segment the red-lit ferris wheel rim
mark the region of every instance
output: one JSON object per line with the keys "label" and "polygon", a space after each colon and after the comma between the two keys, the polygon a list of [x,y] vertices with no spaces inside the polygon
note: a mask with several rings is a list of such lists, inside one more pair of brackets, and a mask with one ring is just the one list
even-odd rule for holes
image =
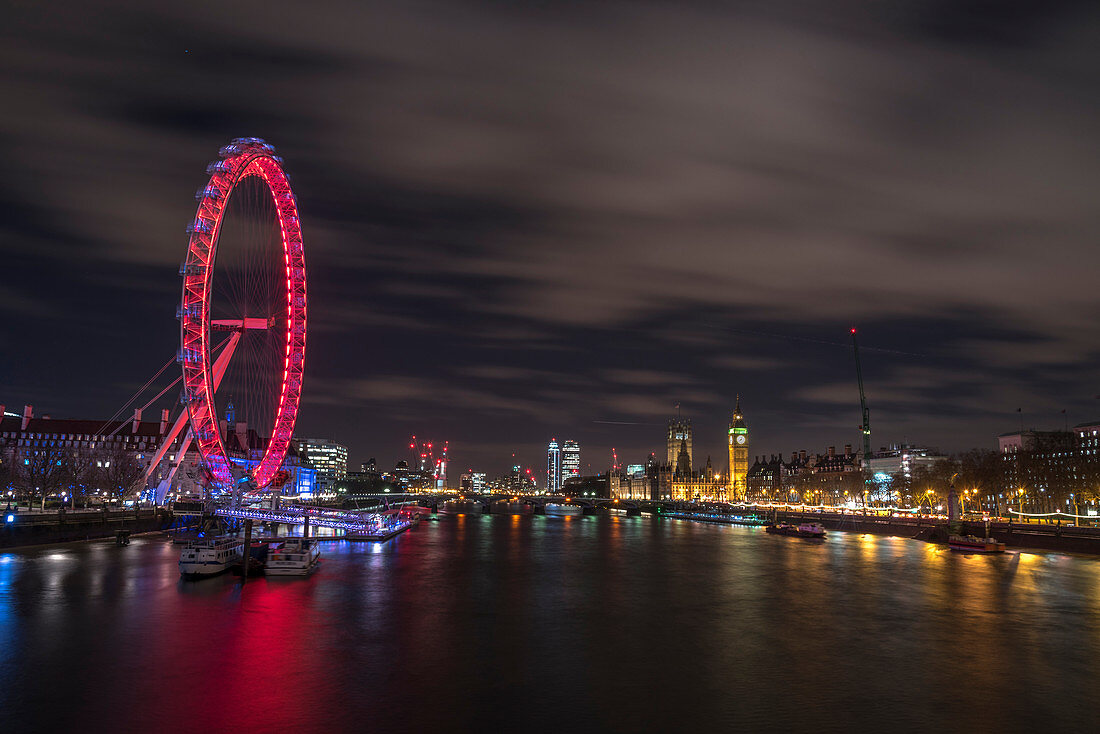
{"label": "red-lit ferris wheel rim", "polygon": [[263,180],[272,196],[281,235],[285,269],[285,313],[276,315],[281,320],[285,317],[286,337],[284,365],[275,417],[263,455],[250,474],[259,489],[269,484],[283,465],[292,437],[301,399],[306,329],[306,277],[302,236],[295,197],[274,147],[257,138],[239,138],[220,150],[221,159],[208,166],[209,182],[200,192],[198,209],[191,225],[187,257],[181,270],[183,281],[181,305],[181,361],[183,368],[183,401],[187,406],[194,438],[204,464],[215,483],[225,490],[233,485],[233,471],[217,421],[212,370],[211,317],[211,291],[219,234],[228,201],[236,185],[251,175]]}

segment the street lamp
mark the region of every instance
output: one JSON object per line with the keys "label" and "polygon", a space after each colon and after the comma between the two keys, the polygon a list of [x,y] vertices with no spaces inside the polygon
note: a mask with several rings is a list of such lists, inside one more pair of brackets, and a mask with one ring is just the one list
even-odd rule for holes
{"label": "street lamp", "polygon": [[933,514],[932,496],[934,496],[934,490],[928,489],[925,493],[925,498],[928,502],[929,507],[928,512],[929,516]]}

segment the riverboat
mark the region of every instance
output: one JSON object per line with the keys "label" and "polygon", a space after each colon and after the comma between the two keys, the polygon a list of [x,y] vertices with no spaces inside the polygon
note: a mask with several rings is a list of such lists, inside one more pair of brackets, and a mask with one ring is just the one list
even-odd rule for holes
{"label": "riverboat", "polygon": [[397,516],[399,521],[405,522],[409,523],[410,527],[416,527],[424,516],[430,516],[430,510],[427,508],[422,508],[418,506],[405,506],[398,512]]}
{"label": "riverboat", "polygon": [[825,529],[820,523],[801,523],[797,529],[799,537],[808,538],[824,538],[826,533]]}
{"label": "riverboat", "polygon": [[318,540],[310,538],[289,538],[270,549],[265,565],[265,575],[270,576],[306,576],[317,570],[320,562],[320,552]]}
{"label": "riverboat", "polygon": [[965,536],[955,535],[949,535],[949,548],[954,551],[977,553],[1004,553],[1006,548],[1005,543],[997,541],[991,537],[981,538],[970,535]]}
{"label": "riverboat", "polygon": [[227,537],[192,540],[182,549],[179,561],[180,576],[190,579],[214,576],[224,573],[242,558],[242,544],[239,539]]}
{"label": "riverboat", "polygon": [[545,515],[550,516],[578,516],[583,515],[583,507],[579,505],[564,503],[547,503],[544,508]]}
{"label": "riverboat", "polygon": [[680,519],[723,524],[731,524],[756,527],[768,525],[768,520],[755,515],[735,515],[718,513],[696,512],[669,512],[662,515],[667,518]]}
{"label": "riverboat", "polygon": [[823,526],[818,523],[804,523],[797,525],[785,523],[772,523],[766,527],[766,532],[772,534],[776,534],[794,537],[798,537],[814,539],[823,539],[825,536],[825,530]]}

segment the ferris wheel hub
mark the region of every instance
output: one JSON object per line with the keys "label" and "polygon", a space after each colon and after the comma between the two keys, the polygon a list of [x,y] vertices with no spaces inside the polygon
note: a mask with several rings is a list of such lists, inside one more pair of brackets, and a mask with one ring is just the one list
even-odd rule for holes
{"label": "ferris wheel hub", "polygon": [[210,327],[212,331],[234,331],[257,330],[265,330],[274,328],[277,322],[276,317],[249,317],[241,319],[221,319],[211,320]]}

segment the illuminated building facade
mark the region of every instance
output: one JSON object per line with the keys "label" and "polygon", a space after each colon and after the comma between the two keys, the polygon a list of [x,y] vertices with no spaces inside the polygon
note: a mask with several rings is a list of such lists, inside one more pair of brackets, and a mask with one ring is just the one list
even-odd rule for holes
{"label": "illuminated building facade", "polygon": [[738,397],[728,430],[728,485],[730,496],[739,499],[744,498],[747,490],[747,478],[749,467],[748,455],[749,445],[748,431],[741,411]]}
{"label": "illuminated building facade", "polygon": [[609,489],[612,497],[620,500],[727,501],[743,500],[747,491],[748,459],[748,432],[738,401],[728,431],[730,467],[737,473],[731,478],[731,472],[716,469],[708,456],[705,466],[697,471],[693,468],[692,459],[693,432],[690,420],[679,417],[668,421],[665,462],[661,465],[652,453],[642,474],[640,465],[629,465],[627,471],[613,471],[609,481]]}
{"label": "illuminated building facade", "polygon": [[669,421],[667,435],[667,450],[666,465],[676,467],[681,448],[686,449],[689,465],[692,461],[693,442],[691,421],[678,417]]}
{"label": "illuminated building facade", "polygon": [[1100,443],[1100,420],[1075,426],[1071,431],[1042,431],[1030,430],[998,436],[1003,490],[1007,496],[1016,498],[1017,506],[1021,503],[1030,511],[1048,512],[1082,506],[1085,500],[1095,501],[1100,485],[1100,462],[1097,451]]}
{"label": "illuminated building facade", "polygon": [[873,477],[883,475],[888,478],[898,474],[910,479],[914,471],[921,468],[932,468],[935,464],[948,460],[947,456],[941,454],[937,449],[900,444],[891,446],[874,453],[864,464]]}
{"label": "illuminated building facade", "polygon": [[523,469],[518,465],[514,465],[510,473],[496,478],[489,483],[488,487],[491,492],[519,494],[528,494],[537,493],[537,483],[530,469]]}
{"label": "illuminated building facade", "polygon": [[[48,416],[34,417],[33,406],[27,405],[21,415],[6,412],[0,404],[0,464],[13,467],[12,491],[21,491],[21,468],[31,469],[43,460],[64,469],[65,480],[42,490],[42,494],[106,494],[114,470],[123,473],[119,466],[127,464],[138,467],[137,480],[147,468],[171,427],[169,410],[162,410],[159,421],[142,421],[142,410],[136,410],[131,420],[52,419]],[[181,457],[176,456],[181,442],[177,437],[158,467],[152,470],[146,487],[132,486],[132,493],[144,496],[169,474],[172,464],[178,462],[168,493],[169,498],[203,494],[206,474],[194,445]],[[268,442],[244,422],[235,422],[231,430],[227,420],[219,421],[227,455],[235,464],[248,468],[258,465]],[[316,474],[311,467],[303,466],[298,453],[292,444],[282,467],[283,475],[277,486],[270,486],[285,495],[313,495]]]}
{"label": "illuminated building facade", "polygon": [[655,454],[651,453],[644,465],[638,464],[628,465],[625,472],[612,472],[608,479],[608,491],[611,498],[623,500],[645,501],[666,500],[671,498],[671,481],[662,486],[659,481],[659,476],[662,468]]}
{"label": "illuminated building facade", "polygon": [[825,454],[809,454],[804,450],[791,453],[789,461],[784,461],[781,455],[757,457],[747,473],[746,482],[747,499],[754,501],[767,500],[801,502],[812,504],[840,504],[858,497],[864,492],[863,475],[860,469],[860,456],[853,452],[851,444],[844,446],[844,453],[838,453],[835,447],[829,446]]}
{"label": "illuminated building facade", "polygon": [[643,501],[665,499],[658,496],[658,491],[655,475],[652,479],[646,475],[638,476],[630,474],[620,474],[612,473],[609,479],[609,489],[610,495],[613,499]]}
{"label": "illuminated building facade", "polygon": [[563,444],[561,466],[561,481],[563,486],[566,480],[573,478],[580,477],[580,448],[578,442],[574,440],[566,440]]}
{"label": "illuminated building facade", "polygon": [[547,491],[551,494],[555,494],[560,491],[562,484],[562,457],[560,447],[556,439],[551,439],[548,446],[547,455],[547,478],[546,485]]}
{"label": "illuminated building facade", "polygon": [[312,438],[314,439],[299,439],[297,442],[299,454],[316,472],[317,491],[322,492],[333,490],[338,482],[347,478],[347,447],[332,440]]}
{"label": "illuminated building facade", "polygon": [[675,501],[732,501],[728,483],[722,475],[714,470],[709,456],[702,471],[696,472],[689,470],[685,471],[682,459],[686,456],[682,450],[680,463],[675,467],[663,467],[658,474],[658,483],[661,489],[660,493]]}
{"label": "illuminated building facade", "polygon": [[[756,457],[747,474],[746,478],[747,496],[751,499],[766,499],[771,500],[784,498],[784,483],[790,472],[788,463],[783,461],[781,456],[773,454],[769,457]],[[797,454],[792,454],[792,462],[797,462]]]}

